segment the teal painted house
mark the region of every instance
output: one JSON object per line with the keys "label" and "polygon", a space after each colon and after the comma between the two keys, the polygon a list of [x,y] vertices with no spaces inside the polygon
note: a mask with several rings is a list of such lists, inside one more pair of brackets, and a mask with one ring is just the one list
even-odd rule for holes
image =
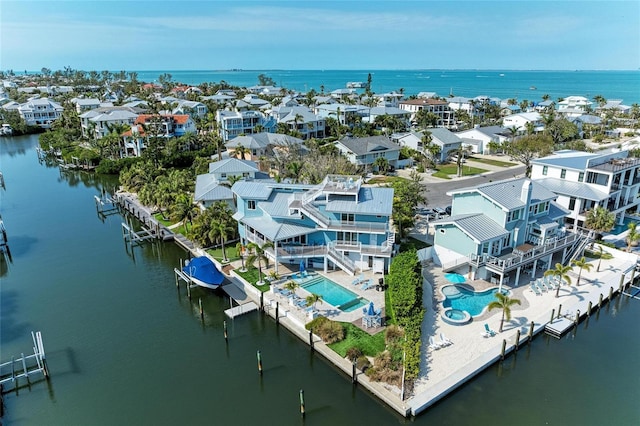
{"label": "teal painted house", "polygon": [[275,263],[277,271],[278,264],[298,265],[302,260],[309,267],[321,267],[326,271],[330,268],[339,268],[352,275],[358,271],[369,270],[382,273],[388,269],[395,239],[395,232],[391,224],[393,188],[364,187],[360,176],[329,175],[318,186],[260,181],[239,181],[231,187],[237,201],[237,211],[233,216],[238,222],[240,237],[244,243],[254,242],[260,245],[270,241],[275,248],[266,250],[267,254]]}
{"label": "teal painted house", "polygon": [[447,193],[453,197],[451,217],[434,222],[434,258],[447,271],[467,264],[472,278],[480,278],[502,283],[512,275],[517,285],[521,272],[525,271],[534,276],[536,268],[544,268],[551,264],[554,254],[561,253],[563,263],[582,250],[588,235],[569,233],[563,225],[568,211],[555,202],[557,196],[541,184],[526,178],[519,178],[484,184],[480,186],[460,189]]}

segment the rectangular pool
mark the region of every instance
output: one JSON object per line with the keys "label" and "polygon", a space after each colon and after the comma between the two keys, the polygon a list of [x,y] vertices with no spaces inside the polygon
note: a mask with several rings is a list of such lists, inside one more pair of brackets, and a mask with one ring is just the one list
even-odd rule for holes
{"label": "rectangular pool", "polygon": [[623,224],[619,225],[615,225],[613,229],[609,232],[612,234],[618,235],[628,230],[628,224],[634,222],[639,225],[640,225],[640,218],[635,218],[627,216],[625,216],[623,220]]}
{"label": "rectangular pool", "polygon": [[302,288],[311,293],[317,294],[322,296],[322,300],[345,312],[351,312],[366,305],[370,302],[363,298],[330,280],[322,276],[321,276],[301,285]]}

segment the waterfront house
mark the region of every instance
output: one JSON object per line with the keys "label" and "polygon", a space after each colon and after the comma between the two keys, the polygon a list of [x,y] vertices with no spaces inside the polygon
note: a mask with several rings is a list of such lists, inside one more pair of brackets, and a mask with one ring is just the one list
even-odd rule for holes
{"label": "waterfront house", "polygon": [[194,195],[194,201],[203,209],[207,208],[219,201],[225,201],[234,212],[235,208],[233,193],[230,186],[238,180],[251,180],[269,177],[259,171],[255,162],[233,158],[229,158],[219,161],[213,162],[209,164],[209,173],[198,175],[196,179]]}
{"label": "waterfront house", "polygon": [[238,223],[240,237],[244,243],[255,243],[261,246],[270,241],[275,247],[266,249],[267,256],[275,262],[276,271],[279,264],[298,265],[302,260],[309,267],[323,268],[325,272],[329,269],[339,268],[352,275],[364,270],[382,273],[387,271],[393,251],[395,232],[391,223],[393,188],[365,187],[361,176],[328,175],[320,185],[306,185],[271,182],[257,180],[236,182],[231,189],[237,197],[237,211],[234,216]]}
{"label": "waterfront house", "polygon": [[379,158],[384,158],[392,168],[398,167],[398,163],[400,150],[400,146],[394,143],[386,136],[371,136],[369,137],[357,138],[345,137],[335,142],[336,147],[349,161],[357,166],[369,171],[373,171],[375,161]]}
{"label": "waterfront house", "polygon": [[298,149],[302,147],[303,140],[289,135],[263,132],[259,133],[239,136],[230,141],[225,144],[230,156],[236,156],[236,152],[240,146],[245,150],[242,155],[243,159],[254,161],[258,161],[263,157],[269,158],[276,154],[278,150]]}
{"label": "waterfront house", "polygon": [[179,100],[174,106],[171,112],[173,114],[184,114],[189,115],[192,119],[201,118],[205,117],[208,112],[208,107],[201,102],[188,100]]}
{"label": "waterfront house", "polygon": [[80,120],[82,134],[84,138],[100,139],[109,133],[114,126],[119,125],[125,125],[129,127],[134,124],[139,114],[132,109],[125,107],[100,107],[102,108],[92,109],[83,113],[79,116]]}
{"label": "waterfront house", "polygon": [[629,151],[614,151],[590,153],[570,150],[563,150],[546,157],[531,160],[531,178],[556,194],[558,204],[569,211],[566,220],[568,227],[576,226],[583,227],[586,216],[586,212],[598,206],[615,213],[617,223],[621,224],[627,212],[636,210],[640,201],[639,195],[640,185],[640,158],[629,157]]}
{"label": "waterfront house", "polygon": [[52,122],[61,117],[64,109],[60,104],[47,98],[38,98],[36,99],[32,99],[22,104],[17,108],[20,115],[26,123],[27,125],[38,126],[47,129],[51,127]]}
{"label": "waterfront house", "polygon": [[411,114],[407,111],[396,107],[382,106],[377,106],[369,109],[368,117],[363,120],[373,124],[377,118],[383,116],[391,116],[398,119],[403,124],[405,129],[409,127]]}
{"label": "waterfront house", "polygon": [[586,246],[590,236],[566,231],[564,224],[565,217],[569,212],[555,201],[558,196],[539,183],[526,177],[495,182],[490,182],[482,185],[450,191],[448,195],[452,196],[452,207],[451,216],[434,222],[434,259],[445,271],[468,265],[471,276],[505,284],[512,275],[514,285],[519,285],[521,273],[528,272],[532,276],[536,270],[551,267],[554,254],[562,255],[560,261],[565,264]]}
{"label": "waterfront house", "polygon": [[196,133],[196,126],[192,119],[187,115],[158,114],[154,115],[148,114],[141,114],[136,119],[130,130],[126,131],[122,135],[121,157],[139,157],[147,146],[147,141],[149,137],[167,138],[184,136],[188,133]]}
{"label": "waterfront house", "polygon": [[393,91],[388,93],[374,94],[373,96],[377,101],[377,105],[383,107],[393,107],[397,108],[400,101],[404,96],[404,94]]}

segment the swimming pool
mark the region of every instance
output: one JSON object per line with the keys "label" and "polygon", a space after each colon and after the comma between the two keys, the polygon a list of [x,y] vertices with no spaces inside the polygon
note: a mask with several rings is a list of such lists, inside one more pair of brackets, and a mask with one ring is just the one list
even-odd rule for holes
{"label": "swimming pool", "polygon": [[369,303],[369,301],[348,290],[325,277],[319,276],[301,285],[302,288],[311,293],[322,295],[322,300],[332,305],[345,312],[350,312],[363,307]]}
{"label": "swimming pool", "polygon": [[640,225],[640,218],[635,218],[627,216],[625,216],[623,220],[623,224],[619,225],[615,225],[613,229],[609,232],[612,234],[618,235],[628,230],[628,224],[632,222],[634,222],[639,225]]}
{"label": "swimming pool", "polygon": [[[498,288],[493,288],[480,292],[476,292],[459,285],[446,285],[441,290],[446,299],[443,302],[443,307],[467,312],[472,316],[477,316],[481,314],[489,303],[496,300],[494,295],[498,290]],[[508,292],[503,290],[503,293],[507,294]]]}

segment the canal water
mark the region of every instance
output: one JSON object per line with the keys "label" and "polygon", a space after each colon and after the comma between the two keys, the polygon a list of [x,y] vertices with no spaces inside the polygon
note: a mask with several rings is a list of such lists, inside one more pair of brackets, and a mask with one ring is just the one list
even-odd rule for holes
{"label": "canal water", "polygon": [[[194,290],[189,301],[184,288],[176,289],[173,270],[187,254],[173,243],[150,243],[130,250],[123,244],[120,214],[99,218],[93,198],[104,188],[111,189],[115,182],[82,172],[62,173],[57,168],[38,163],[36,152],[37,136],[0,139],[0,170],[5,175],[6,189],[0,191],[0,212],[6,224],[13,261],[0,263],[0,354],[3,361],[31,351],[30,332],[41,330],[52,380],[36,381],[4,395],[5,411],[2,425],[137,425],[194,424],[337,425],[435,424],[452,425],[633,425],[640,420],[640,376],[636,367],[640,356],[640,300],[616,299],[560,341],[542,335],[500,364],[495,365],[415,419],[403,419],[361,389],[274,321],[256,312],[228,321],[228,344],[223,337],[224,310],[230,301],[216,292]],[[299,390],[305,391],[306,418],[299,415]],[[264,364],[263,376],[258,375],[256,355],[259,349]],[[198,299],[202,300],[205,313],[204,323],[200,321]]]}

